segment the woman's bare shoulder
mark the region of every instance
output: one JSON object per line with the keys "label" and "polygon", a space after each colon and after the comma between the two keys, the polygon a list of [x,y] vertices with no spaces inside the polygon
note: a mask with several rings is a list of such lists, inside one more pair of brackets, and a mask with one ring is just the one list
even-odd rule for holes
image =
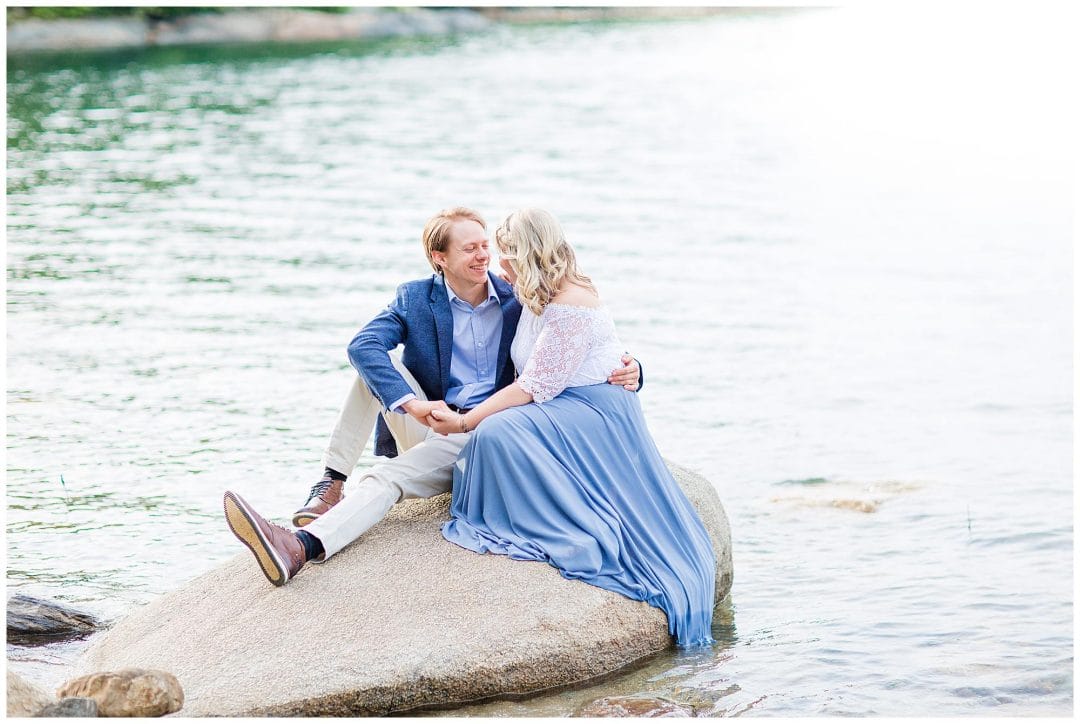
{"label": "woman's bare shoulder", "polygon": [[552,298],[551,302],[555,304],[582,307],[598,307],[602,305],[601,300],[597,293],[589,288],[573,284],[567,284]]}

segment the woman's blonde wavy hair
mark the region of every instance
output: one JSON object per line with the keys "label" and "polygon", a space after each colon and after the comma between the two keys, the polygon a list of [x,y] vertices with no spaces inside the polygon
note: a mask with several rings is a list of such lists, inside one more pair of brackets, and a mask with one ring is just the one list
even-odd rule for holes
{"label": "woman's blonde wavy hair", "polygon": [[501,256],[508,259],[517,277],[513,287],[518,300],[536,314],[541,314],[544,308],[556,295],[565,282],[571,282],[597,292],[590,278],[579,271],[573,249],[566,240],[559,222],[550,212],[535,208],[524,208],[511,213],[495,231],[495,239]]}

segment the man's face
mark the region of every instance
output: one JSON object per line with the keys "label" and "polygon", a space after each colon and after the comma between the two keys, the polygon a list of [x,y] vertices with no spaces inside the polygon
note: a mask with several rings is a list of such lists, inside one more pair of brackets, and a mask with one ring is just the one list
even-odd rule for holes
{"label": "man's face", "polygon": [[488,242],[483,227],[477,222],[466,219],[459,219],[451,225],[448,244],[444,252],[433,252],[432,256],[443,271],[446,279],[457,293],[462,293],[469,287],[487,283],[487,272],[491,257]]}

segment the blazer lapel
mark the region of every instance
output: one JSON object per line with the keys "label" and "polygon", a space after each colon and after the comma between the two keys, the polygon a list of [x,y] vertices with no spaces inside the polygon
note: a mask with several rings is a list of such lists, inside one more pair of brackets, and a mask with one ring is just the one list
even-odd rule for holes
{"label": "blazer lapel", "polygon": [[449,382],[452,354],[453,332],[453,318],[449,303],[448,293],[442,275],[436,273],[430,298],[430,304],[435,322],[437,347],[440,375],[441,395],[444,396],[449,386]]}
{"label": "blazer lapel", "polygon": [[493,281],[503,314],[503,319],[497,363],[497,378],[506,365],[514,335],[515,335],[521,311],[521,307],[513,293],[512,287],[496,277],[492,277]]}

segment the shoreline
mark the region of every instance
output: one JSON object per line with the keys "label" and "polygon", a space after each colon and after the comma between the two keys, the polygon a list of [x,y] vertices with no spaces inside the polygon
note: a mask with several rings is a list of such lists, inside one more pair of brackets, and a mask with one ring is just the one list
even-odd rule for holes
{"label": "shoreline", "polygon": [[671,7],[454,7],[434,9],[416,7],[402,8],[358,7],[339,14],[306,9],[277,7],[233,10],[221,13],[198,13],[166,19],[127,16],[54,19],[27,18],[8,23],[6,39],[8,56],[77,51],[113,50],[195,45],[280,42],[291,43],[374,40],[398,37],[440,36],[483,31],[499,25],[553,24],[605,21],[681,20],[708,17],[723,13],[764,12],[767,8]]}

